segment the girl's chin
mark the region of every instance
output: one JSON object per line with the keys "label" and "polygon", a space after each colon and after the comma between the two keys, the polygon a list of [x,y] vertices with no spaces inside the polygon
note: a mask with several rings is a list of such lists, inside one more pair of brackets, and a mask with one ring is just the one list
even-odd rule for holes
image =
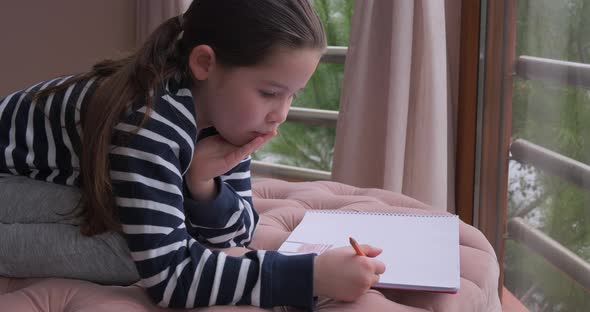
{"label": "girl's chin", "polygon": [[252,135],[254,134],[249,134],[249,135],[238,137],[226,138],[227,141],[233,145],[238,146],[242,146],[248,143],[258,136]]}

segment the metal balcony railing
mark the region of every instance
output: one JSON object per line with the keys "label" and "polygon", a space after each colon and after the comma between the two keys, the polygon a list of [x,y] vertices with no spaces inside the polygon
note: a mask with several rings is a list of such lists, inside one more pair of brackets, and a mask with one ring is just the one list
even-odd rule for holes
{"label": "metal balcony railing", "polygon": [[344,64],[348,49],[347,47],[337,46],[330,46],[322,56],[320,61],[326,63],[333,63]]}
{"label": "metal balcony railing", "polygon": [[283,165],[252,160],[251,169],[255,176],[277,178],[292,181],[304,181],[327,180],[331,180],[331,172],[309,169],[292,166]]}
{"label": "metal balcony railing", "polygon": [[520,77],[526,79],[561,83],[561,84],[581,87],[590,88],[590,64],[586,64],[549,59],[529,56],[520,56],[517,61],[515,66],[516,74]]}
{"label": "metal balcony railing", "polygon": [[510,149],[512,158],[522,163],[526,163],[538,168],[551,175],[559,177],[580,187],[590,191],[590,166],[545,148],[523,139],[518,139],[511,143]]}
{"label": "metal balcony railing", "polygon": [[315,109],[296,107],[291,107],[287,117],[287,121],[298,122],[313,125],[330,126],[335,127],[337,122],[338,116],[338,111],[325,110]]}
{"label": "metal balcony railing", "polygon": [[[510,219],[507,223],[508,236],[541,256],[583,287],[590,292],[590,264],[547,235],[528,224],[521,217],[539,205],[541,201],[535,201],[531,206],[526,208],[516,217]],[[531,165],[548,174],[559,177],[584,189],[590,191],[590,166],[525,140],[518,139],[511,143],[510,151],[513,159],[521,163]],[[528,56],[522,56],[518,58],[515,68],[516,75],[524,79],[545,81],[586,88],[590,88],[590,65]]]}
{"label": "metal balcony railing", "polygon": [[541,231],[536,229],[530,225],[523,219],[519,217],[515,217],[510,219],[507,223],[507,230],[511,238],[530,249],[547,260],[550,263],[570,277],[588,290],[590,290],[590,264],[580,257]]}

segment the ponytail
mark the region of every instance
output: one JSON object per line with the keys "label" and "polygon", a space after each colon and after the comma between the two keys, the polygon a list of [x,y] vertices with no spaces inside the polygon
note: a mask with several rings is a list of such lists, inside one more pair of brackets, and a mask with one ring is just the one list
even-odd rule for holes
{"label": "ponytail", "polygon": [[98,86],[82,117],[83,131],[81,161],[82,200],[78,216],[83,216],[82,233],[88,235],[97,234],[109,230],[120,230],[120,223],[116,212],[110,177],[108,155],[114,128],[133,103],[140,102],[146,106],[146,112],[137,129],[141,128],[150,114],[153,104],[149,92],[158,89],[163,82],[178,74],[183,81],[191,79],[188,63],[189,50],[198,45],[205,44],[213,49],[218,63],[228,67],[253,66],[260,63],[270,55],[276,47],[326,49],[326,40],[323,27],[309,0],[268,0],[248,1],[194,0],[183,16],[171,18],[158,27],[139,50],[130,56],[119,60],[105,60],[95,65],[89,73],[74,78],[61,85],[39,92],[35,97],[43,97],[84,79],[95,78]]}
{"label": "ponytail", "polygon": [[92,71],[75,80],[96,77],[99,84],[84,115],[81,164],[82,182],[82,201],[78,215],[82,217],[81,231],[85,235],[94,235],[111,230],[120,231],[120,223],[116,211],[109,171],[109,149],[114,128],[134,102],[141,101],[146,105],[147,111],[138,128],[147,120],[153,104],[149,93],[165,81],[179,72],[186,73],[186,62],[182,62],[177,39],[182,31],[181,21],[175,17],[166,21],[153,32],[145,43],[134,55],[118,60],[105,60],[93,66]]}

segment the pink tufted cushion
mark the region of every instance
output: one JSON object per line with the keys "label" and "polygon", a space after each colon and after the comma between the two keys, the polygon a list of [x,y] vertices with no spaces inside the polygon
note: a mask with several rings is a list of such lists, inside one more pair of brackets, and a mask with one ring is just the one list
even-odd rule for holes
{"label": "pink tufted cushion", "polygon": [[[253,248],[270,250],[277,249],[303,217],[306,209],[339,209],[365,211],[418,213],[440,213],[433,208],[403,195],[376,189],[361,189],[333,182],[309,182],[295,183],[269,179],[256,179],[254,183],[253,195],[256,209],[261,214],[261,220],[252,244]],[[390,291],[385,294],[387,298],[377,291],[371,291],[352,304],[345,304],[326,299],[319,299],[318,311],[501,311],[497,288],[499,269],[493,249],[482,234],[476,229],[461,222],[460,233],[461,288],[457,294],[448,294],[407,291]],[[155,307],[140,287],[134,285],[125,287],[115,286],[104,286],[83,281],[60,279],[9,279],[0,277],[0,311],[173,311]],[[219,307],[194,310],[207,312],[220,311],[262,311],[253,307]]]}

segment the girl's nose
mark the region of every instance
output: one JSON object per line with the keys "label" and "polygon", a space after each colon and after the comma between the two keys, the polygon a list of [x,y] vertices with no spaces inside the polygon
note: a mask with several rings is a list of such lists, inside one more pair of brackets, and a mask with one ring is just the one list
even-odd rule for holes
{"label": "girl's nose", "polygon": [[286,119],[288,114],[291,102],[290,101],[287,103],[285,103],[279,107],[272,111],[267,115],[266,121],[269,123],[278,125],[283,123]]}

